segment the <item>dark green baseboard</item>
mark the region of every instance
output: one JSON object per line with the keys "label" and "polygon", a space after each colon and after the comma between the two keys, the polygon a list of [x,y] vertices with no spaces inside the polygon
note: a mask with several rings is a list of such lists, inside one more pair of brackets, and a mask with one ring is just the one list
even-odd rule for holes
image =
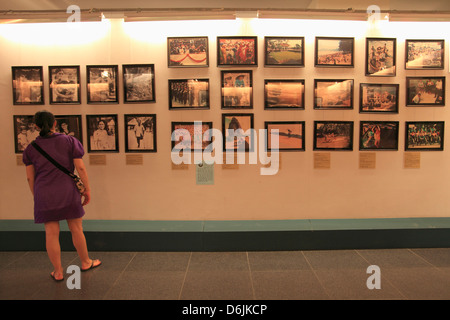
{"label": "dark green baseboard", "polygon": [[[370,249],[418,248],[450,247],[450,218],[413,218],[409,219],[348,219],[326,220],[287,220],[265,221],[98,221],[84,220],[84,229],[90,251],[258,251]],[[31,220],[0,220],[0,251],[45,251],[45,234],[42,225],[35,225]],[[71,236],[66,226],[62,222],[60,239],[62,251],[74,251]]]}

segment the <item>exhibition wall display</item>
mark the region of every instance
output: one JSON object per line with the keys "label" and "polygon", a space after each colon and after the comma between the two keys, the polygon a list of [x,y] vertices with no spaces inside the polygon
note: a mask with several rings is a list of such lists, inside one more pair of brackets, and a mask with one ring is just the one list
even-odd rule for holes
{"label": "exhibition wall display", "polygon": [[[31,219],[33,203],[26,181],[20,154],[37,135],[32,117],[36,111],[46,109],[56,114],[59,132],[73,135],[83,143],[86,153],[84,157],[90,177],[93,199],[86,209],[86,219],[107,220],[255,220],[444,217],[450,204],[445,192],[450,189],[450,152],[446,146],[446,126],[449,122],[447,88],[448,22],[398,22],[380,21],[376,25],[366,21],[243,19],[229,20],[124,22],[122,18],[74,25],[58,23],[0,25],[1,111],[3,126],[1,141],[3,147],[1,192],[9,201],[0,203],[0,219]],[[187,157],[203,157],[213,146],[222,145],[214,150],[215,159],[225,160],[227,151],[235,151],[234,162],[216,161],[209,184],[197,184],[195,163],[175,164],[172,154],[183,147]],[[227,129],[253,129],[252,134],[241,139],[229,135]],[[270,175],[261,174],[261,169],[276,162],[276,170]],[[263,150],[272,161],[268,165]],[[220,138],[212,129],[220,131]],[[279,152],[274,141],[277,137]]]}

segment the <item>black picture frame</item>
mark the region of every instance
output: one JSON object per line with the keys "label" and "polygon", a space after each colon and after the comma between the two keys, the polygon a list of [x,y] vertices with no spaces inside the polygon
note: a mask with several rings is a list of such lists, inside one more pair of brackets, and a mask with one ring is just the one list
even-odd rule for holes
{"label": "black picture frame", "polygon": [[22,154],[29,144],[39,136],[39,131],[34,122],[34,115],[14,115],[13,118],[14,142],[15,154]]}
{"label": "black picture frame", "polygon": [[169,79],[169,110],[205,110],[210,109],[210,100],[209,79]]}
{"label": "black picture frame", "polygon": [[266,36],[264,39],[264,63],[266,67],[305,67],[305,42],[304,37],[292,37]]}
{"label": "black picture frame", "polygon": [[43,66],[12,66],[12,78],[13,100],[14,105],[44,105],[44,93],[43,84],[44,80],[43,73]]}
{"label": "black picture frame", "polygon": [[167,37],[167,55],[168,67],[170,68],[209,67],[209,51],[208,36],[198,36],[196,37]]}
{"label": "black picture frame", "polygon": [[354,55],[355,41],[353,37],[315,37],[315,67],[328,67],[332,68],[339,67],[343,67],[354,68]]}
{"label": "black picture frame", "polygon": [[445,106],[445,101],[446,77],[406,77],[406,106]]}
{"label": "black picture frame", "polygon": [[279,144],[278,151],[282,152],[287,151],[305,151],[305,121],[265,121],[266,138],[266,151],[276,151],[278,150],[271,147],[271,138],[270,140],[272,130],[279,130]]}
{"label": "black picture frame", "polygon": [[91,115],[86,115],[88,151],[90,153],[110,153],[119,152],[119,143],[118,135],[119,137],[118,122],[118,114],[93,114]]}
{"label": "black picture frame", "polygon": [[[211,146],[211,138],[205,137],[204,136],[209,130],[213,128],[213,122],[207,122],[181,121],[174,121],[171,123],[172,135],[171,143],[172,151],[182,151],[180,150],[189,151],[201,151],[205,150]],[[189,131],[190,141],[184,140],[189,143],[189,145],[179,146],[178,145],[183,143],[185,134],[183,132],[179,133],[175,131],[179,129]],[[202,132],[201,137],[201,141],[196,139],[197,135],[195,131],[197,125],[201,125]]]}
{"label": "black picture frame", "polygon": [[55,119],[57,123],[55,130],[60,133],[72,136],[76,138],[83,144],[82,115],[55,115]]}
{"label": "black picture frame", "polygon": [[399,128],[399,121],[360,121],[359,140],[359,150],[361,151],[368,150],[372,151],[389,150],[396,151],[398,150]]}
{"label": "black picture frame", "polygon": [[366,76],[377,77],[396,77],[397,49],[397,43],[395,38],[366,38],[366,57],[365,72]]}
{"label": "black picture frame", "polygon": [[237,66],[258,67],[258,40],[256,36],[219,36],[217,39],[217,67],[226,66]]}
{"label": "black picture frame", "polygon": [[280,80],[266,79],[264,82],[264,109],[269,110],[305,110],[305,79],[284,79]]}
{"label": "black picture frame", "polygon": [[80,66],[49,66],[49,100],[50,104],[58,105],[77,104],[81,104],[81,96],[80,73]]}
{"label": "black picture frame", "polygon": [[314,121],[314,137],[313,150],[317,150],[340,151],[353,151],[353,143],[354,121]]}
{"label": "black picture frame", "polygon": [[[252,152],[254,149],[254,136],[246,134],[249,129],[253,134],[254,126],[254,113],[223,113],[222,116],[223,149],[224,153],[229,151],[238,152]],[[236,134],[241,136],[239,137],[233,137],[229,134],[229,130],[238,130],[240,129],[243,131]]]}
{"label": "black picture frame", "polygon": [[399,84],[394,84],[366,83],[360,83],[360,90],[359,113],[377,113],[390,114],[388,113],[399,114]]}
{"label": "black picture frame", "polygon": [[118,65],[86,65],[87,91],[87,104],[115,104],[119,102],[118,69]]}
{"label": "black picture frame", "polygon": [[124,126],[125,148],[125,153],[152,153],[157,152],[157,114],[124,114]]}
{"label": "black picture frame", "polygon": [[425,39],[421,40],[411,39],[407,39],[405,42],[405,70],[443,70],[445,66],[445,40],[441,40]]}
{"label": "black picture frame", "polygon": [[230,71],[221,71],[221,109],[253,109],[253,85],[252,70],[232,70]]}
{"label": "black picture frame", "polygon": [[325,110],[348,110],[354,108],[354,79],[314,79],[314,109]]}
{"label": "black picture frame", "polygon": [[154,64],[126,64],[122,66],[124,92],[123,97],[124,103],[150,103],[156,101],[155,94],[155,68]]}
{"label": "black picture frame", "polygon": [[405,151],[444,151],[444,137],[445,121],[406,121],[405,124]]}

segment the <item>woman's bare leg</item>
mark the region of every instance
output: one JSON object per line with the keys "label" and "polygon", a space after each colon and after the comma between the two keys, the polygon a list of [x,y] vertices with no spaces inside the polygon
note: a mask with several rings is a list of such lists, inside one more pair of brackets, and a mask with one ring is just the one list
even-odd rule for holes
{"label": "woman's bare leg", "polygon": [[58,221],[51,221],[45,223],[46,241],[46,247],[47,253],[52,264],[54,268],[53,275],[56,280],[59,280],[63,278],[63,269],[61,263],[61,252],[59,239],[59,235],[60,229]]}
{"label": "woman's bare leg", "polygon": [[[68,219],[67,221],[69,229],[72,235],[72,240],[80,259],[81,263],[81,268],[84,269],[88,268],[92,265],[93,261],[89,257],[85,236],[83,231],[82,222],[82,218],[75,219]],[[94,265],[100,264],[100,261],[95,260]]]}

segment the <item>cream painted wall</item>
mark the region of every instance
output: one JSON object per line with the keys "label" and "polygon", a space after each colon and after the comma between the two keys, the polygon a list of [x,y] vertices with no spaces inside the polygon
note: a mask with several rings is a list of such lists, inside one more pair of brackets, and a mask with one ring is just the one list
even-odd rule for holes
{"label": "cream painted wall", "polygon": [[[89,165],[89,153],[85,158],[92,186],[92,202],[86,209],[86,219],[183,220],[297,219],[403,217],[449,217],[450,153],[447,137],[443,152],[421,152],[421,169],[404,169],[404,121],[443,120],[449,125],[448,101],[446,107],[405,107],[405,76],[448,76],[448,23],[380,23],[375,29],[366,22],[298,20],[249,20],[123,23],[119,19],[101,23],[87,23],[72,29],[66,24],[18,25],[0,25],[0,113],[2,124],[0,168],[1,172],[0,191],[0,219],[32,219],[33,202],[25,177],[25,167],[16,164],[17,156],[14,152],[13,115],[33,114],[44,108],[60,115],[81,114],[85,128],[87,114],[118,114],[120,153],[106,154],[107,166]],[[215,164],[215,185],[205,186],[196,185],[194,164],[186,170],[172,170],[170,148],[171,121],[212,121],[215,128],[221,129],[221,114],[231,111],[220,109],[220,69],[216,65],[216,36],[253,35],[258,36],[259,66],[253,69],[254,109],[241,111],[255,114],[255,129],[263,129],[265,120],[306,120],[306,152],[281,153],[281,168],[275,176],[260,176],[261,165],[242,164],[237,170],[224,169]],[[122,104],[122,81],[120,81],[120,103],[116,105],[86,105],[85,65],[94,64],[114,64],[121,65],[131,63],[154,63],[156,70],[156,103],[135,105]],[[331,169],[313,169],[313,120],[340,120],[355,121],[354,150],[350,152],[331,152]],[[392,120],[400,122],[399,150],[376,152],[376,169],[359,169],[359,120]],[[143,154],[144,166],[126,165],[123,115],[130,113],[157,113],[157,154]],[[210,68],[169,69],[167,65],[166,40],[167,36],[209,36]],[[204,111],[168,111],[168,79],[181,79],[191,77],[210,78],[211,109]],[[304,36],[306,41],[306,64],[304,68],[264,68],[262,51],[264,36]],[[306,109],[299,111],[266,111],[263,107],[263,79],[306,79]],[[82,104],[75,106],[48,105],[48,65],[81,65],[82,91]],[[14,106],[12,102],[11,69],[13,65],[42,65],[44,69],[46,106]],[[356,68],[322,69],[314,67],[314,36],[355,36]],[[442,71],[404,71],[405,39],[431,38],[446,40],[446,68]],[[370,36],[397,38],[397,76],[392,78],[369,78],[364,75],[365,38]],[[316,78],[351,78],[355,80],[354,110],[313,110],[313,85]],[[359,83],[400,83],[400,114],[359,114]],[[83,143],[87,146],[86,130]]]}

